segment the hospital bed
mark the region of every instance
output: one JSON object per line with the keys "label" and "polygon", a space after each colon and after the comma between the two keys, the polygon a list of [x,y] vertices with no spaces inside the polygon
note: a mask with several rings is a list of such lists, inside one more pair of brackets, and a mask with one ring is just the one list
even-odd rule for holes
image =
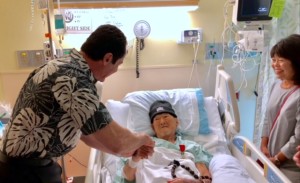
{"label": "hospital bed", "polygon": [[[253,143],[243,136],[239,135],[240,127],[240,123],[239,112],[232,78],[225,71],[223,65],[217,65],[215,96],[203,96],[202,88],[182,88],[165,90],[149,91],[138,91],[129,93],[120,101],[108,100],[106,106],[114,119],[121,125],[134,131],[142,131],[152,135],[153,133],[148,115],[148,111],[151,103],[158,99],[168,100],[173,106],[180,121],[179,130],[186,139],[193,140],[204,146],[208,151],[214,155],[209,167],[213,178],[213,182],[226,182],[234,183],[253,182],[262,183],[266,182],[277,183],[289,183],[290,181],[281,173],[279,169],[268,160]],[[104,153],[95,149],[91,149],[85,183],[108,183],[112,182],[114,176],[118,165],[118,157]],[[257,159],[261,161],[264,169],[257,163]]]}

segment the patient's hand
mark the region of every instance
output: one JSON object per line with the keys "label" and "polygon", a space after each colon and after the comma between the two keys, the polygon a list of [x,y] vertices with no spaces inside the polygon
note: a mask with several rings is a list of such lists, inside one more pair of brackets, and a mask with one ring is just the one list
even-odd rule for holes
{"label": "patient's hand", "polygon": [[133,155],[132,158],[133,161],[137,162],[142,159],[148,159],[149,156],[153,156],[152,155],[154,151],[154,141],[153,144],[148,145],[144,145],[137,150],[136,151]]}
{"label": "patient's hand", "polygon": [[[136,160],[144,159],[147,158],[153,154],[154,150],[155,142],[149,135],[142,133],[136,133],[136,136],[141,139],[141,146],[129,155],[136,158]],[[134,158],[133,160],[135,160]]]}

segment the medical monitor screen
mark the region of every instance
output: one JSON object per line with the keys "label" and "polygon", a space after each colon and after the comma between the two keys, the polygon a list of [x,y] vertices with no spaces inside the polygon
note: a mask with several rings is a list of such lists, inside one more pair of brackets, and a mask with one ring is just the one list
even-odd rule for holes
{"label": "medical monitor screen", "polygon": [[239,1],[238,6],[237,21],[252,21],[271,20],[272,18],[273,17],[269,17],[269,14],[271,6],[272,0],[237,0]]}

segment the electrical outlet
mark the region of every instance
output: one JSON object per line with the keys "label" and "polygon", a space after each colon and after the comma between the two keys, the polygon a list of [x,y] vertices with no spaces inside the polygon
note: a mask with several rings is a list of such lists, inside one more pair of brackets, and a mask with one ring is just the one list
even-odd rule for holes
{"label": "electrical outlet", "polygon": [[32,55],[31,53],[32,57],[31,57],[32,59],[32,63],[36,66],[38,66],[44,64],[45,62],[43,50],[33,50],[31,51]]}
{"label": "electrical outlet", "polygon": [[211,60],[211,59],[213,60],[222,58],[220,56],[221,51],[220,53],[221,49],[220,51],[220,45],[217,43],[207,43],[206,46],[206,58],[207,60]]}
{"label": "electrical outlet", "polygon": [[17,51],[18,63],[20,67],[24,67],[28,66],[30,59],[28,51],[24,50],[20,50],[22,51]]}
{"label": "electrical outlet", "polygon": [[[235,44],[235,43],[231,42],[233,43],[227,44],[226,42],[224,46],[223,43],[206,43],[206,52],[205,59],[208,60],[219,60],[223,58],[226,59],[231,59],[233,54],[233,51],[232,51]],[[224,52],[223,50],[224,48]]]}
{"label": "electrical outlet", "polygon": [[[47,49],[48,50],[44,50],[40,49],[42,50],[21,50],[17,51],[17,58],[19,67],[23,68],[30,67],[37,67],[42,65],[46,63],[50,60],[51,54],[51,50]],[[63,49],[61,55],[58,56],[60,56],[69,55],[72,49],[70,48],[67,49]],[[56,50],[53,52],[58,53],[59,50]]]}
{"label": "electrical outlet", "polygon": [[20,50],[22,51],[17,51],[17,55],[19,67],[25,68],[26,67],[37,67],[43,65],[45,63],[44,54],[43,50]]}
{"label": "electrical outlet", "polygon": [[194,64],[198,64],[200,62],[197,60],[192,60],[193,65]]}

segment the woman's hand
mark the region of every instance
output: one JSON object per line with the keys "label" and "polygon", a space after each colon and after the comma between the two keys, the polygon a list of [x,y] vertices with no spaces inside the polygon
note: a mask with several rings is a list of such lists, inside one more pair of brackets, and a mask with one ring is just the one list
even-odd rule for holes
{"label": "woman's hand", "polygon": [[268,145],[269,138],[267,137],[262,137],[261,140],[261,144],[260,148],[262,153],[267,157],[270,158],[270,156],[271,158],[270,153],[267,147]]}
{"label": "woman's hand", "polygon": [[300,167],[300,144],[297,148],[297,152],[294,156],[293,159],[298,167]]}
{"label": "woman's hand", "polygon": [[275,165],[276,165],[275,160],[275,159],[276,158],[272,157],[267,158]]}
{"label": "woman's hand", "polygon": [[267,147],[263,146],[261,146],[261,150],[264,155],[269,158],[271,157],[270,154],[270,153]]}

